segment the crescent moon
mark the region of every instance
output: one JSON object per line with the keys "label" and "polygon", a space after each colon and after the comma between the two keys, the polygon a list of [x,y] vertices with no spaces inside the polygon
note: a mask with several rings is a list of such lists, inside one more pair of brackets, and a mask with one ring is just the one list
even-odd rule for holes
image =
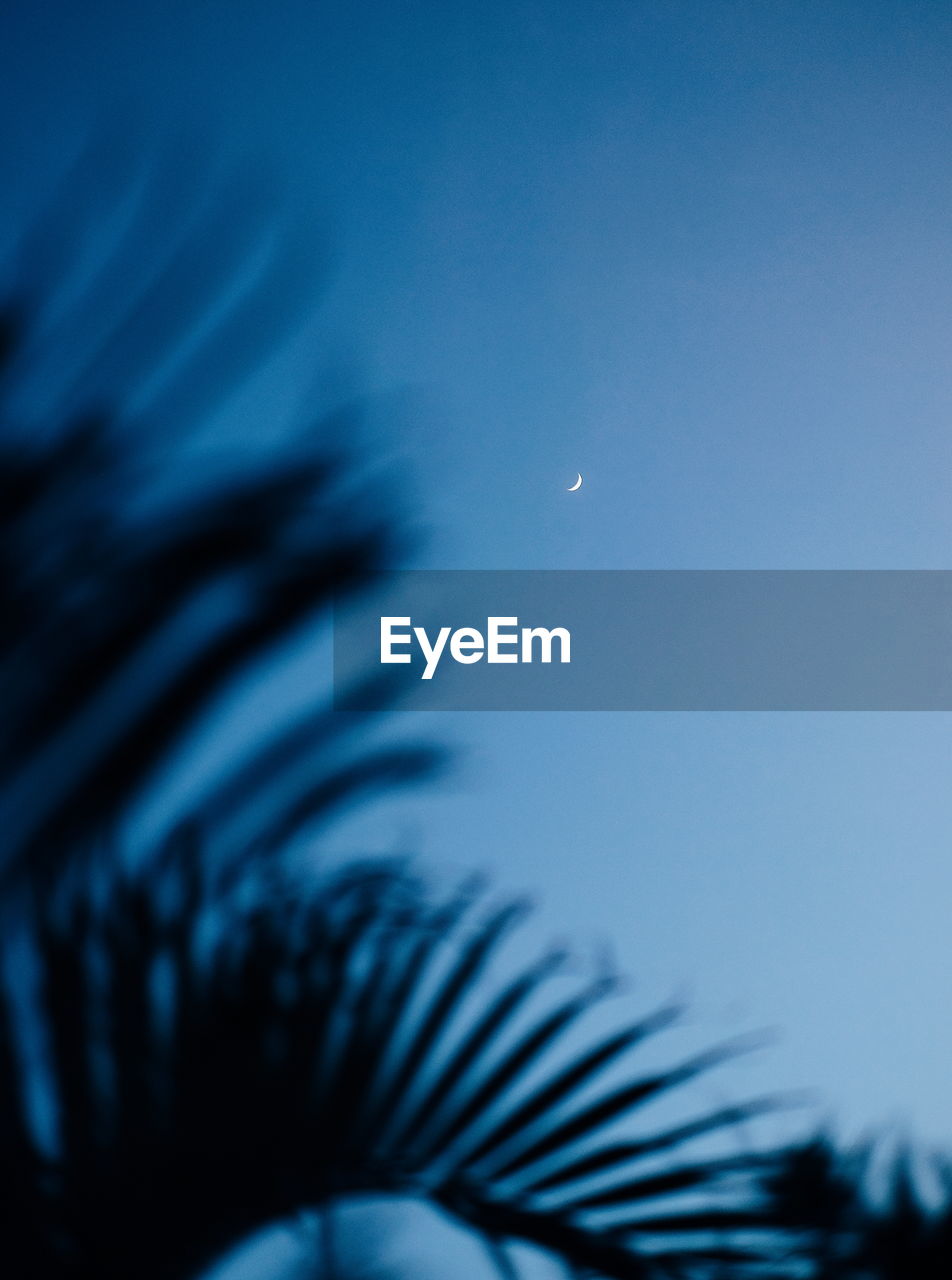
{"label": "crescent moon", "polygon": [[581,473],[578,473],[577,480],[572,486],[569,486],[567,491],[572,492],[576,491],[581,487],[582,483],[582,478]]}

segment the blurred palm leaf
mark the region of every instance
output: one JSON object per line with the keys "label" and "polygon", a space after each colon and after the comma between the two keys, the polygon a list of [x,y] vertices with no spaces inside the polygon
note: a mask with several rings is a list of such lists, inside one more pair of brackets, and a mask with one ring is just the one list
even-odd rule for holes
{"label": "blurred palm leaf", "polygon": [[729,1108],[671,1127],[643,1121],[637,1133],[628,1132],[648,1106],[731,1052],[727,1049],[599,1086],[602,1073],[672,1021],[667,1009],[584,1048],[573,1025],[611,986],[601,979],[562,999],[549,995],[561,958],[550,953],[500,983],[487,976],[489,963],[522,910],[518,903],[484,908],[473,885],[442,902],[398,867],[357,866],[323,882],[293,880],[261,864],[225,878],[205,873],[182,832],[158,856],[136,872],[100,871],[31,904],[25,934],[7,952],[30,950],[47,1044],[30,1067],[53,1099],[52,1133],[44,1146],[25,1117],[16,1021],[9,999],[3,1004],[0,1115],[5,1130],[2,1214],[5,1246],[25,1276],[187,1276],[255,1228],[339,1197],[364,1193],[420,1196],[455,1216],[497,1246],[518,1239],[550,1251],[582,1274],[621,1277],[712,1275],[728,1256],[735,1274],[761,1274],[757,1261],[774,1257],[769,1220],[749,1198],[758,1160],[688,1153],[693,1142],[754,1114],[768,1103]]}
{"label": "blurred palm leaf", "polygon": [[952,1171],[947,1160],[928,1161],[903,1148],[889,1155],[880,1150],[882,1143],[865,1143],[855,1149],[841,1150],[831,1138],[822,1134],[785,1153],[765,1178],[765,1188],[773,1216],[786,1227],[812,1280],[939,1280],[952,1274]]}
{"label": "blurred palm leaf", "polygon": [[[4,315],[0,449],[0,677],[6,714],[0,733],[0,808],[4,821],[6,991],[0,999],[0,1212],[12,1274],[23,1277],[186,1277],[259,1224],[360,1191],[420,1195],[474,1229],[502,1274],[512,1275],[505,1242],[524,1240],[556,1255],[573,1274],[628,1278],[779,1274],[773,1222],[753,1195],[758,1160],[689,1152],[767,1104],[727,1108],[676,1124],[621,1131],[650,1104],[712,1067],[732,1050],[707,1052],[666,1070],[609,1077],[673,1016],[664,1010],[593,1043],[579,1041],[578,1021],[612,986],[606,978],[538,1007],[561,962],[551,954],[487,988],[486,968],[522,910],[509,903],[478,918],[473,886],[442,902],[400,870],[361,867],[329,880],[291,879],[281,856],[291,839],[367,789],[426,775],[438,758],[428,746],[372,746],[367,717],[340,717],[315,700],[192,794],[161,854],[77,861],[73,854],[102,846],[224,693],[335,596],[354,589],[393,553],[391,524],[328,456],[354,429],[350,417],[325,420],[318,449],[297,445],[254,457],[250,466],[185,474],[177,440],[207,411],[209,393],[239,382],[250,355],[269,346],[301,249],[271,235],[255,204],[192,200],[187,182],[156,184],[148,175],[80,269],[74,218],[102,225],[81,167],[64,214],[60,203],[30,234]],[[154,427],[167,414],[174,441],[158,450]]]}
{"label": "blurred palm leaf", "polygon": [[[285,330],[274,317],[298,310],[302,281],[311,283],[313,251],[264,218],[258,202],[212,201],[179,177],[172,204],[178,211],[158,232],[151,205],[170,203],[169,191],[153,177],[106,244],[96,244],[80,286],[65,287],[83,244],[71,223],[72,204],[57,203],[27,238],[0,322],[0,679],[5,713],[0,730],[0,808],[5,834],[2,869],[54,861],[126,812],[238,678],[394,554],[392,527],[379,499],[332,455],[355,434],[354,412],[333,413],[297,441],[268,450],[254,449],[242,464],[197,466],[181,445],[195,413],[207,407],[208,365],[222,397]],[[204,799],[219,825],[268,787],[279,797],[284,837],[359,791],[429,771],[437,761],[433,750],[404,747],[346,757],[345,718],[326,713],[317,688],[305,694],[297,723],[277,727],[272,736]],[[143,385],[152,386],[152,406],[177,408],[164,441],[125,408]],[[74,200],[94,207],[95,174],[85,166],[71,176]],[[275,811],[264,803],[247,832],[248,845],[266,833]],[[306,765],[331,744],[337,752],[333,774]],[[64,417],[48,421],[37,416],[47,403]],[[44,281],[52,297],[38,297],[32,275]],[[100,313],[119,313],[103,326]]]}

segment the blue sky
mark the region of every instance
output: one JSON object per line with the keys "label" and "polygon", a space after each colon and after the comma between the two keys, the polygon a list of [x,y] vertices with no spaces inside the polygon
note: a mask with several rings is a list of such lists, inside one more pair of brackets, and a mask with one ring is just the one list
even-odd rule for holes
{"label": "blue sky", "polygon": [[[252,167],[334,261],[322,309],[293,345],[222,414],[222,432],[239,442],[318,378],[374,394],[373,448],[385,453],[405,505],[427,533],[415,563],[443,567],[948,568],[952,562],[952,364],[951,10],[944,3],[542,2],[307,4],[299,1],[127,5],[6,5],[0,49],[4,120],[0,172],[13,214],[27,210],[86,127],[129,119],[149,138],[196,136]],[[412,841],[426,858],[455,867],[490,865],[505,885],[539,890],[540,929],[613,940],[619,963],[639,976],[645,997],[689,991],[697,1039],[745,1027],[780,1026],[782,1042],[736,1076],[736,1086],[812,1085],[849,1131],[899,1117],[927,1139],[952,1139],[947,1080],[952,1000],[952,728],[946,715],[482,714],[440,716],[427,724],[469,749],[458,776],[442,790],[382,808],[360,832],[376,848]],[[583,490],[564,492],[580,470]]]}

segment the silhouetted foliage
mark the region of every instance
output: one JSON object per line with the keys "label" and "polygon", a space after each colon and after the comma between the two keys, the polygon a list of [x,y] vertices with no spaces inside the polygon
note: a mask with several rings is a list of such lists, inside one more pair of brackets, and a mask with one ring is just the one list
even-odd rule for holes
{"label": "silhouetted foliage", "polygon": [[[919,1162],[919,1177],[914,1170],[915,1162],[908,1150],[880,1159],[877,1144],[867,1144],[853,1151],[841,1151],[830,1138],[820,1136],[786,1153],[779,1167],[765,1178],[765,1189],[777,1221],[787,1229],[808,1269],[803,1273],[812,1280],[935,1280],[952,1275],[952,1172],[947,1161]],[[931,1199],[923,1184],[929,1173],[934,1187]]]}
{"label": "silhouetted foliage", "polygon": [[[479,915],[473,886],[444,902],[400,869],[363,866],[323,880],[292,874],[281,855],[291,839],[367,788],[423,776],[438,759],[429,747],[371,745],[368,720],[311,705],[193,793],[158,854],[131,842],[133,856],[95,856],[224,691],[340,592],[354,591],[392,552],[391,525],[328,457],[352,432],[348,416],[325,420],[316,447],[282,446],[245,467],[186,473],[176,442],[253,353],[273,342],[278,301],[299,276],[284,247],[259,253],[265,220],[252,203],[193,208],[179,183],[157,193],[150,179],[81,282],[57,296],[83,221],[100,226],[80,170],[69,203],[37,223],[3,322],[0,445],[0,674],[6,711],[0,737],[0,809],[4,815],[6,993],[0,1003],[0,1212],[10,1273],[23,1277],[186,1277],[259,1224],[363,1190],[420,1195],[472,1227],[502,1274],[513,1275],[504,1242],[526,1240],[556,1255],[573,1275],[628,1278],[783,1274],[792,1250],[758,1187],[759,1159],[706,1153],[703,1142],[769,1104],[729,1107],[672,1125],[633,1127],[645,1107],[728,1057],[728,1046],[665,1069],[601,1080],[673,1017],[664,1009],[601,1040],[582,1037],[577,1022],[613,985],[605,977],[541,1005],[561,958],[550,953],[496,986],[484,986],[486,966],[521,910],[510,903]],[[154,425],[166,419],[172,441],[158,450]]]}
{"label": "silhouetted foliage", "polygon": [[[0,732],[0,805],[5,835],[1,871],[54,862],[130,810],[130,806],[225,691],[305,623],[395,554],[393,526],[381,501],[338,457],[354,434],[356,410],[336,410],[288,444],[245,449],[242,460],[213,460],[182,448],[192,417],[206,406],[209,372],[221,396],[270,348],[295,310],[314,255],[266,219],[260,201],[210,198],[178,171],[171,191],[147,173],[120,224],[70,290],[84,238],[117,212],[96,206],[97,172],[87,164],[71,174],[71,203],[56,203],[26,238],[0,325],[0,675],[5,712]],[[304,691],[299,720],[276,731],[230,779],[221,776],[196,809],[216,829],[259,794],[264,805],[245,831],[247,845],[266,838],[277,821],[284,838],[362,789],[427,772],[437,761],[434,751],[410,746],[347,758],[342,731],[355,722],[328,714],[316,690]],[[315,778],[306,765],[332,742],[338,757]],[[152,389],[137,417],[125,408],[143,385]],[[267,808],[265,788],[282,788],[280,816]],[[162,432],[147,425],[174,403],[177,411]],[[157,226],[153,204],[178,213]],[[36,419],[46,404],[62,412],[62,419]],[[30,284],[33,274],[45,281],[50,298]]]}
{"label": "silhouetted foliage", "polygon": [[[442,901],[399,867],[356,866],[322,881],[290,877],[271,861],[213,874],[183,831],[141,869],[72,876],[50,896],[34,895],[9,955],[32,952],[47,1052],[31,1068],[53,1098],[53,1133],[44,1146],[25,1117],[11,1002],[4,1002],[0,1095],[5,1154],[0,1212],[6,1249],[24,1276],[185,1276],[261,1224],[338,1196],[368,1192],[419,1195],[496,1241],[523,1239],[555,1253],[580,1272],[616,1277],[707,1275],[712,1259],[752,1260],[752,1247],[725,1249],[722,1238],[767,1224],[763,1215],[738,1205],[758,1163],[750,1158],[684,1154],[694,1142],[753,1115],[765,1104],[731,1107],[673,1125],[630,1127],[646,1107],[730,1055],[731,1046],[593,1089],[605,1071],[671,1022],[675,1011],[665,1008],[592,1043],[577,1036],[576,1024],[613,986],[605,976],[549,997],[566,956],[553,951],[495,983],[486,974],[496,950],[525,909],[518,903],[479,906],[485,895],[472,883]],[[702,1192],[706,1200],[681,1209],[679,1197]],[[615,1210],[610,1228],[597,1225],[604,1210]]]}

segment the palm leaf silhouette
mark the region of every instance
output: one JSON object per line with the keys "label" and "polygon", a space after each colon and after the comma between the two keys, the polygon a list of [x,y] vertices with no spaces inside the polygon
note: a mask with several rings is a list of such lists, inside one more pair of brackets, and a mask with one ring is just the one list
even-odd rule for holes
{"label": "palm leaf silhouette", "polygon": [[[46,1150],[24,1119],[15,1014],[8,999],[3,1008],[2,1113],[7,1127],[3,1234],[23,1273],[50,1276],[187,1276],[257,1227],[343,1196],[365,1193],[421,1196],[496,1242],[526,1240],[595,1275],[627,1277],[698,1274],[723,1252],[711,1237],[770,1225],[763,1214],[715,1196],[703,1210],[670,1208],[672,1197],[751,1181],[756,1160],[681,1155],[691,1141],[757,1113],[767,1102],[722,1110],[670,1129],[644,1122],[639,1137],[603,1140],[618,1118],[632,1124],[650,1104],[730,1052],[730,1048],[594,1089],[604,1068],[671,1022],[673,1010],[663,1010],[594,1045],[581,1047],[571,1025],[610,985],[600,980],[561,1002],[544,993],[557,979],[560,956],[549,954],[498,984],[486,972],[521,906],[485,907],[473,886],[443,902],[401,868],[358,866],[315,884],[258,864],[224,877],[203,871],[187,835],[182,832],[140,870],[86,875],[31,903],[24,937],[37,958],[39,1005],[47,1032],[46,1074],[56,1122]],[[611,1228],[596,1224],[605,1209],[616,1210]],[[555,1060],[539,1082],[531,1070]],[[757,1255],[749,1248],[736,1254],[749,1265]]]}
{"label": "palm leaf silhouette", "polygon": [[[362,792],[425,775],[439,759],[429,746],[372,744],[369,717],[337,716],[316,700],[192,793],[162,848],[88,856],[102,848],[225,691],[341,591],[352,591],[393,554],[392,525],[329,452],[353,427],[347,415],[323,422],[320,448],[285,445],[241,471],[214,469],[183,484],[177,445],[156,449],[155,420],[173,411],[176,438],[207,410],[209,390],[238,380],[249,353],[273,340],[275,307],[296,262],[260,216],[160,188],[163,202],[180,210],[157,237],[155,181],[146,175],[117,232],[76,284],[67,248],[76,238],[59,205],[33,232],[3,322],[0,674],[7,710],[0,736],[0,808],[4,821],[5,990],[0,997],[0,1209],[12,1274],[24,1277],[187,1277],[259,1225],[363,1191],[421,1196],[475,1230],[501,1274],[514,1275],[505,1242],[526,1241],[556,1255],[573,1274],[626,1278],[778,1273],[774,1221],[754,1196],[758,1160],[691,1153],[694,1145],[762,1110],[761,1102],[631,1131],[648,1107],[733,1053],[729,1045],[662,1070],[608,1077],[674,1016],[665,1009],[592,1043],[578,1030],[583,1016],[613,985],[603,976],[556,1000],[560,955],[551,953],[493,985],[489,966],[524,909],[510,902],[483,913],[475,884],[443,900],[401,868],[362,865],[320,881],[288,869],[287,844]],[[80,169],[71,178],[79,207],[97,208]],[[30,284],[30,261],[49,296]]]}
{"label": "palm leaf silhouette", "polygon": [[[821,1134],[785,1153],[765,1179],[765,1188],[776,1220],[784,1224],[815,1280],[939,1280],[952,1271],[952,1176],[947,1159],[926,1161],[904,1147],[884,1155],[881,1142],[868,1142],[844,1151],[827,1135]],[[931,1196],[923,1189],[923,1174],[931,1175]]]}
{"label": "palm leaf silhouette", "polygon": [[[331,453],[355,431],[355,411],[336,411],[285,447],[255,451],[243,465],[197,467],[189,454],[157,441],[144,410],[130,419],[123,406],[141,384],[152,386],[150,404],[178,406],[172,437],[188,436],[189,415],[204,408],[208,365],[222,395],[246,373],[256,337],[260,356],[282,331],[274,314],[298,306],[286,283],[311,278],[305,246],[276,232],[253,206],[211,203],[201,190],[177,197],[181,221],[157,237],[146,198],[127,211],[117,243],[101,246],[92,278],[58,308],[53,266],[68,280],[66,245],[78,253],[68,214],[57,203],[28,238],[8,303],[0,314],[0,674],[6,713],[0,731],[0,813],[5,816],[4,868],[56,859],[65,848],[75,848],[130,806],[225,691],[340,592],[352,591],[396,552],[392,521],[379,514],[385,504]],[[368,754],[365,746],[351,762],[341,751],[346,718],[329,716],[314,693],[296,723],[282,729],[231,777],[217,777],[206,815],[221,825],[263,787],[299,787],[281,800],[285,837],[362,789],[427,772],[437,755],[416,745]],[[306,757],[332,744],[339,752],[333,775],[308,776]],[[22,283],[32,262],[54,297],[42,300]],[[64,419],[38,423],[37,406],[51,403]],[[88,167],[70,175],[88,205]],[[47,345],[55,339],[54,354],[71,376],[49,367]],[[120,312],[114,323],[97,324],[101,310]],[[169,200],[151,181],[145,195]],[[242,286],[224,291],[230,271]]]}

